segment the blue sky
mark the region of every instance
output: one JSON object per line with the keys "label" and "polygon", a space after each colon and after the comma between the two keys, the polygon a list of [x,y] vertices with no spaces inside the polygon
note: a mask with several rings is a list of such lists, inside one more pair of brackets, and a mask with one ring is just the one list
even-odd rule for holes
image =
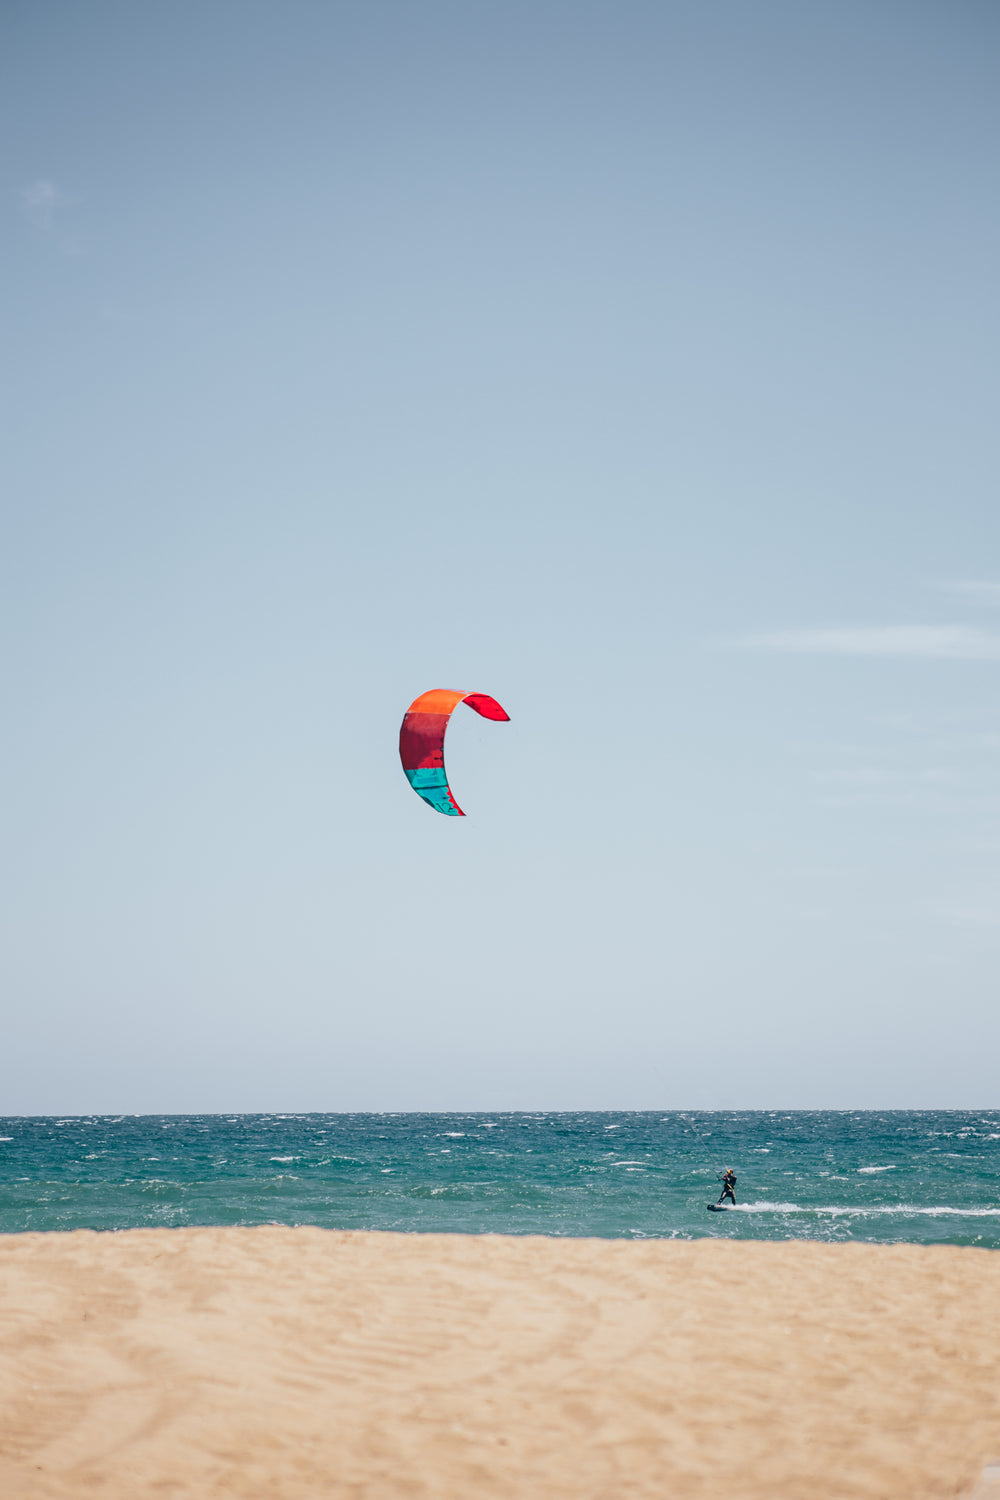
{"label": "blue sky", "polygon": [[[1000,944],[1000,510],[998,498],[1000,15],[992,4],[556,3],[31,4],[10,0],[0,20],[4,277],[0,589],[4,718],[0,890],[1,1109],[11,1112],[118,1110],[972,1106],[995,1102]],[[492,693],[512,715],[498,726],[459,709],[449,736],[449,772],[466,820],[440,818],[413,796],[398,766],[395,735],[409,700],[434,685]]]}

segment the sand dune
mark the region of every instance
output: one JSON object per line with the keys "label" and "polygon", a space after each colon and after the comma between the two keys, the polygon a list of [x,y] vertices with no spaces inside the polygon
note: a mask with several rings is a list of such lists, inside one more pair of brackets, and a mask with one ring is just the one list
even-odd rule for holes
{"label": "sand dune", "polygon": [[674,1243],[348,1233],[269,1227],[10,1236],[0,1243],[0,1493],[9,1500],[43,1497],[349,1497],[353,1500],[616,1499],[627,1496],[810,1500],[968,1495],[987,1462],[1000,1460],[1000,1254],[970,1249],[721,1242]]}

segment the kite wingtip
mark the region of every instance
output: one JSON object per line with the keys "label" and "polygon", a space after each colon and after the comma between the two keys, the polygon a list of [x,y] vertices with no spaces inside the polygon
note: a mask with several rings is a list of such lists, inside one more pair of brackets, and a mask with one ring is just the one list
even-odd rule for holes
{"label": "kite wingtip", "polygon": [[494,698],[486,694],[473,693],[467,695],[464,699],[465,704],[483,717],[493,721],[499,722],[510,721],[510,716],[499,702]]}

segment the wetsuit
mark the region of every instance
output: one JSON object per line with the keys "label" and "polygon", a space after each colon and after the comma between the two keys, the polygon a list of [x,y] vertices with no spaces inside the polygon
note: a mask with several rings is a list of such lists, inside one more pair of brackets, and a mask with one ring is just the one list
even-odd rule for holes
{"label": "wetsuit", "polygon": [[735,1173],[731,1169],[727,1169],[722,1179],[723,1187],[722,1193],[717,1201],[721,1204],[727,1197],[735,1207],[736,1202],[734,1190],[737,1180]]}

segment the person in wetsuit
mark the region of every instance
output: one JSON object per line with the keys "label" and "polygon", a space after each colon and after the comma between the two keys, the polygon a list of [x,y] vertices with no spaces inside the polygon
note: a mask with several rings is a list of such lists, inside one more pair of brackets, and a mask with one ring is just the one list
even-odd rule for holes
{"label": "person in wetsuit", "polygon": [[717,1201],[720,1204],[728,1198],[735,1207],[736,1204],[735,1193],[734,1191],[737,1180],[736,1175],[731,1168],[727,1167],[721,1180],[723,1185],[722,1193]]}

